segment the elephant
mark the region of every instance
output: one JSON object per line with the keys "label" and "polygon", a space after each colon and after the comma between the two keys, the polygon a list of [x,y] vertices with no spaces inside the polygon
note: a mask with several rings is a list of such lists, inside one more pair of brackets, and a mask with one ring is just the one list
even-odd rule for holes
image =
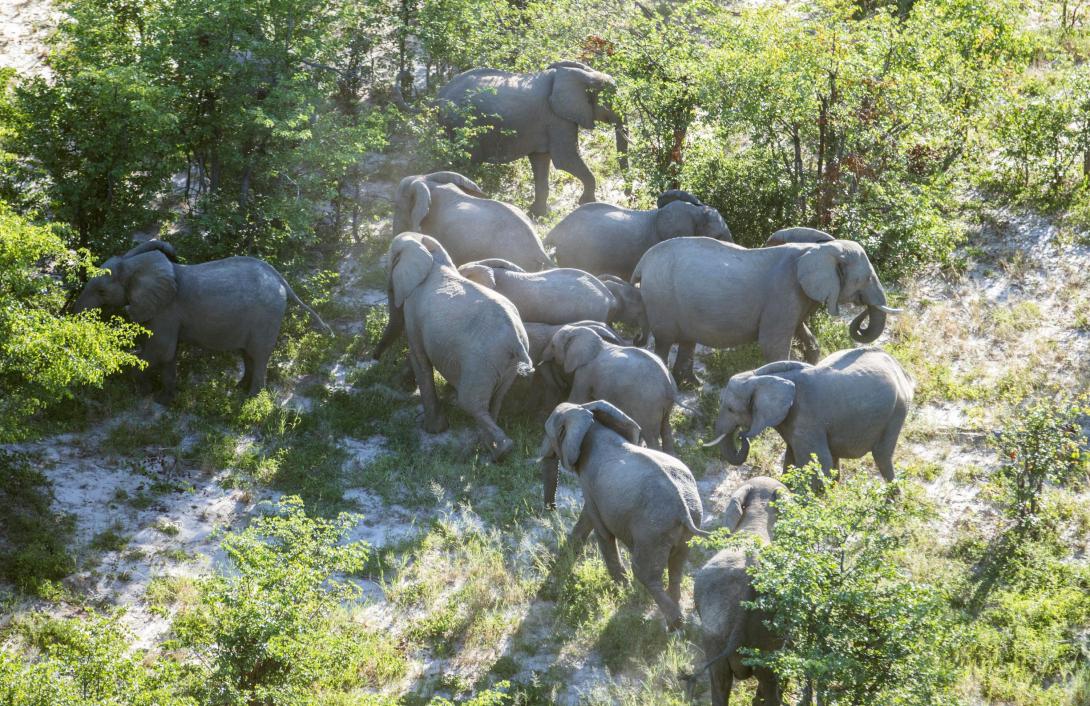
{"label": "elephant", "polygon": [[[691,536],[708,536],[701,528],[703,509],[696,483],[689,469],[675,457],[638,445],[640,426],[611,403],[599,400],[582,404],[560,403],[546,421],[542,452],[543,476],[547,505],[553,501],[559,466],[578,475],[584,498],[583,514],[592,526],[611,577],[620,584],[628,581],[618,554],[617,539],[630,551],[633,573],[653,597],[672,630],[681,627],[680,588]],[[663,571],[669,567],[669,586],[663,589]]]}
{"label": "elephant", "polygon": [[790,243],[817,243],[828,242],[834,240],[833,236],[823,231],[817,229],[806,227],[788,227],[775,232],[764,242],[764,247],[768,247]]}
{"label": "elephant", "polygon": [[504,297],[459,275],[450,257],[439,242],[430,236],[411,232],[399,234],[390,245],[387,268],[391,330],[404,330],[407,337],[410,362],[422,398],[425,431],[438,434],[449,426],[439,407],[434,382],[433,367],[454,387],[458,406],[474,419],[493,460],[498,462],[512,449],[513,441],[495,424],[503,401],[516,376],[533,373],[526,332],[514,306]]}
{"label": "elephant", "polygon": [[579,62],[563,61],[550,64],[542,73],[518,74],[491,68],[478,68],[458,74],[438,91],[439,122],[450,132],[464,126],[480,126],[485,130],[471,138],[470,160],[476,163],[508,163],[527,156],[534,176],[535,197],[529,213],[539,217],[548,211],[550,160],[557,169],[568,172],[583,184],[580,204],[595,201],[595,178],[580,155],[578,147],[578,128],[592,129],[596,121],[613,125],[622,168],[626,168],[627,138],[622,118],[601,99],[600,92],[615,85],[611,77]]}
{"label": "elephant", "polygon": [[514,206],[488,198],[473,181],[456,172],[442,171],[429,174],[408,176],[402,179],[395,193],[393,223],[393,236],[405,232],[416,232],[432,236],[441,244],[456,264],[489,258],[503,258],[530,272],[553,266],[526,215]]}
{"label": "elephant", "polygon": [[[738,651],[742,648],[759,649],[763,654],[779,649],[783,643],[766,626],[767,615],[746,606],[757,598],[749,573],[755,562],[754,553],[738,548],[726,548],[715,554],[694,577],[694,603],[701,622],[702,641],[710,680],[712,706],[728,706],[733,680],[755,676],[758,683],[753,705],[778,706],[782,703],[780,684],[771,669],[743,665],[744,655]],[[786,495],[788,489],[777,480],[762,476],[751,479],[734,491],[728,504],[724,525],[733,534],[751,534],[764,543],[771,543],[776,516],[775,502]]]}
{"label": "elephant", "polygon": [[173,246],[162,240],[150,240],[106,261],[101,268],[110,272],[89,279],[73,306],[75,312],[98,308],[122,310],[128,319],[142,325],[152,333],[138,353],[152,371],[160,372],[161,386],[157,399],[164,404],[172,400],[176,390],[177,347],[179,342],[192,343],[212,351],[242,351],[245,367],[240,384],[250,396],[259,393],[265,386],[268,361],[275,346],[289,299],[303,308],[323,331],[332,336],[332,331],[314,310],[301,301],[281,274],[266,262],[248,257],[233,257],[192,265],[179,264]]}
{"label": "elephant", "polygon": [[[570,384],[570,378],[555,361],[537,362],[533,374],[524,381],[517,380],[508,396],[522,403],[520,408],[541,416],[541,422],[566,397]],[[528,335],[530,356],[533,361],[541,361],[554,334],[564,326],[531,322],[523,322]],[[592,330],[604,340],[622,346],[628,343],[612,328],[600,322],[587,320],[572,323],[567,325]]]}
{"label": "elephant", "polygon": [[691,368],[695,343],[716,347],[728,347],[757,342],[766,361],[789,360],[792,335],[802,337],[807,361],[817,363],[821,350],[803,323],[820,304],[833,316],[839,315],[840,304],[860,303],[867,308],[850,323],[850,337],[861,343],[872,343],[883,331],[887,314],[901,311],[887,306],[885,292],[863,248],[853,241],[837,240],[820,243],[792,243],[766,248],[748,249],[701,236],[667,240],[652,247],[640,260],[630,281],[639,286],[656,351],[665,362],[674,342],[680,345],[673,369],[678,382],[699,383]]}
{"label": "elephant", "polygon": [[661,195],[656,210],[636,210],[599,202],[580,206],[557,224],[545,237],[546,246],[555,247],[555,259],[561,266],[579,268],[598,275],[611,274],[628,280],[643,254],[654,245],[669,239],[687,236],[702,236],[732,242],[731,232],[718,212],[686,192],[674,189]]}
{"label": "elephant", "polygon": [[538,362],[538,366],[555,361],[572,380],[568,402],[582,403],[600,399],[610,402],[636,421],[642,431],[642,437],[649,448],[673,454],[674,448],[670,418],[677,394],[676,384],[663,362],[651,352],[641,348],[620,345],[604,340],[596,331],[583,327],[563,326],[555,333]]}
{"label": "elephant", "polygon": [[783,467],[804,465],[815,455],[824,472],[837,467],[841,458],[859,458],[869,452],[885,481],[894,480],[893,454],[913,396],[913,382],[892,356],[877,348],[863,347],[835,352],[815,365],[796,361],[780,361],[732,377],[720,394],[720,410],[715,429],[718,437],[707,445],[718,446],[724,459],[735,466],[744,463],[749,452],[749,440],[768,427],[775,428],[787,445]]}
{"label": "elephant", "polygon": [[559,325],[585,320],[640,326],[643,321],[641,300],[637,289],[629,283],[619,280],[602,281],[587,272],[569,268],[557,268],[528,273],[513,263],[500,259],[488,259],[465,264],[458,268],[461,274],[471,280],[495,290],[510,300],[517,308],[523,321]]}

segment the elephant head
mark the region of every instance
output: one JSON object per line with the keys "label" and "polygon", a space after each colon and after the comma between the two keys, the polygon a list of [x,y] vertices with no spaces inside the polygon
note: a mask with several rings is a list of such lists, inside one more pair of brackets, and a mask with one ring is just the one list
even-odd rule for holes
{"label": "elephant head", "polygon": [[433,267],[440,265],[454,267],[449,257],[439,242],[429,236],[411,232],[407,232],[399,235],[394,239],[389,250],[387,266],[388,290],[390,302],[393,308],[400,309],[412,292],[426,280]]}
{"label": "elephant head", "polygon": [[545,435],[540,454],[543,465],[542,470],[545,506],[554,507],[558,470],[558,466],[577,474],[584,438],[596,422],[619,434],[628,443],[638,444],[641,430],[638,424],[618,408],[605,401],[599,400],[579,405],[564,402],[558,405],[545,422]]}
{"label": "elephant head", "polygon": [[795,400],[795,384],[786,378],[777,376],[775,372],[783,372],[786,367],[796,368],[808,364],[792,361],[771,364],[757,370],[734,375],[720,394],[720,410],[715,429],[718,437],[704,446],[718,446],[722,457],[731,465],[741,465],[748,457],[750,441],[768,427],[775,427],[785,420]]}
{"label": "elephant head", "polygon": [[520,273],[525,273],[524,269],[509,261],[497,258],[491,258],[463,264],[458,268],[459,274],[468,279],[493,290],[497,288],[496,277],[496,270]]}
{"label": "elephant head", "polygon": [[609,311],[607,323],[619,322],[624,325],[637,328],[640,332],[634,342],[635,346],[642,346],[645,342],[645,336],[649,326],[640,290],[630,283],[615,275],[604,274],[599,276],[599,280],[610,290],[614,300],[614,304]]}
{"label": "elephant head", "polygon": [[174,269],[176,258],[173,247],[163,241],[151,240],[135,247],[123,255],[109,259],[101,267],[110,273],[90,278],[73,306],[74,312],[97,308],[123,310],[129,319],[138,323],[147,322],[159,313],[173,301],[177,291],[177,283]]}
{"label": "elephant head", "polygon": [[404,232],[420,232],[421,223],[427,215],[431,205],[431,189],[437,185],[452,184],[470,196],[486,198],[485,194],[473,181],[456,172],[442,171],[424,175],[408,176],[402,179],[395,193],[393,223],[393,232],[395,236]]}
{"label": "elephant head", "polygon": [[797,267],[798,281],[804,293],[811,299],[824,305],[829,313],[834,316],[838,315],[840,304],[862,304],[867,308],[850,323],[850,334],[854,340],[861,343],[870,343],[877,339],[884,329],[886,314],[900,311],[887,306],[885,292],[863,248],[856,242],[844,240],[834,240],[812,245],[798,258]]}
{"label": "elephant head", "polygon": [[655,239],[659,242],[672,238],[697,236],[714,238],[728,242],[733,242],[731,233],[718,211],[711,207],[701,204],[685,192],[676,191],[663,194],[660,198],[660,202],[669,194],[673,193],[691,197],[692,201],[676,195],[658,209],[655,215],[654,228]]}
{"label": "elephant head", "polygon": [[601,352],[604,341],[595,330],[582,326],[565,325],[556,331],[546,348],[539,364],[546,364],[554,360],[563,367],[564,372],[569,375],[579,368],[589,363]]}
{"label": "elephant head", "polygon": [[766,476],[758,476],[747,481],[733,492],[727,506],[724,518],[724,525],[731,533],[748,532],[760,535],[767,541],[771,540],[777,515],[775,502],[788,492],[786,487],[781,482]]}
{"label": "elephant head", "polygon": [[573,61],[563,61],[550,64],[545,71],[552,72],[553,80],[548,100],[550,107],[557,116],[575,123],[582,128],[591,129],[596,122],[614,125],[617,151],[620,156],[622,171],[627,169],[628,138],[622,116],[616,112],[602,92],[615,89],[615,81],[610,75],[594,70],[586,64]]}

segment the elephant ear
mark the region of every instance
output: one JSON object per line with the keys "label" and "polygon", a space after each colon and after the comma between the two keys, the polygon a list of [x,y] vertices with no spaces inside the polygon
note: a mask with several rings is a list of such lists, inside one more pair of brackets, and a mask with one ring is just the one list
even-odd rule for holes
{"label": "elephant ear", "polygon": [[520,273],[524,273],[525,270],[514,263],[500,258],[486,258],[488,259],[479,260],[471,264],[483,265],[495,270],[503,270]]}
{"label": "elephant ear", "polygon": [[595,420],[592,412],[580,406],[565,403],[559,406],[550,417],[546,424],[547,432],[551,437],[551,444],[559,458],[562,467],[572,472],[576,472],[584,439]]}
{"label": "elephant ear", "polygon": [[443,266],[454,267],[453,261],[449,254],[438,240],[431,236],[423,234],[416,234],[418,240],[432,256],[434,261]]}
{"label": "elephant ear", "polygon": [[456,172],[448,171],[440,171],[426,175],[425,178],[429,181],[441,184],[452,184],[467,194],[474,197],[487,198],[485,192],[474,182],[467,177]]}
{"label": "elephant ear", "polygon": [[750,399],[751,425],[746,435],[750,439],[754,438],[765,429],[780,424],[787,416],[795,399],[795,385],[792,381],[772,375],[755,375],[746,383],[751,393]]}
{"label": "elephant ear", "polygon": [[410,217],[410,226],[413,231],[420,232],[422,220],[427,216],[430,209],[431,201],[431,195],[427,183],[423,180],[418,180],[413,182],[411,189],[411,193],[412,207]]}
{"label": "elephant ear", "polygon": [[735,532],[744,514],[748,501],[748,497],[752,488],[751,483],[745,483],[733,492],[727,505],[724,517],[724,527],[730,532]]}
{"label": "elephant ear", "polygon": [[564,371],[569,374],[589,363],[597,356],[601,349],[602,339],[593,331],[589,329],[566,326],[555,333],[552,343],[553,349],[559,349],[563,363]]}
{"label": "elephant ear", "polygon": [[427,277],[435,263],[433,256],[419,240],[398,236],[391,249],[389,269],[390,286],[394,298],[393,305],[397,308],[401,308],[408,297]]}
{"label": "elephant ear", "polygon": [[617,433],[630,443],[639,445],[641,430],[639,424],[617,407],[605,400],[597,400],[582,405],[584,409],[590,410],[597,422]]}
{"label": "elephant ear", "polygon": [[138,323],[147,322],[172,302],[177,292],[177,282],[175,277],[174,266],[163,252],[154,249],[137,255],[124,258],[119,267],[121,271],[121,280],[125,286],[127,305],[126,309],[131,320]]}
{"label": "elephant ear", "polygon": [[459,274],[468,279],[476,283],[494,290],[496,289],[496,281],[493,269],[480,263],[469,263],[458,268]]}
{"label": "elephant ear", "polygon": [[655,218],[655,234],[658,241],[679,237],[695,236],[694,213],[697,207],[684,201],[673,201],[658,209]]}
{"label": "elephant ear", "polygon": [[553,85],[548,99],[551,109],[560,117],[573,122],[586,129],[592,129],[594,122],[594,109],[590,93],[595,93],[608,86],[614,85],[613,79],[606,74],[588,69],[571,66],[556,66],[553,70]]}
{"label": "elephant ear", "polygon": [[839,248],[833,242],[812,246],[798,258],[797,265],[798,282],[807,296],[812,300],[823,303],[831,316],[839,315],[838,301],[842,284],[842,265]]}

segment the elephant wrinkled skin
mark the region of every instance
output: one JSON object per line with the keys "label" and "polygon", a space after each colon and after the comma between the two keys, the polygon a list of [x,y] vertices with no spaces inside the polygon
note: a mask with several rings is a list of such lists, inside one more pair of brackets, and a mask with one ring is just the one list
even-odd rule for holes
{"label": "elephant wrinkled skin", "polygon": [[275,346],[289,299],[304,308],[316,323],[330,334],[329,328],[313,310],[301,301],[280,273],[263,261],[248,257],[234,257],[192,265],[177,264],[174,248],[164,241],[151,240],[105,262],[101,268],[110,271],[89,280],[74,305],[74,312],[97,308],[121,309],[128,318],[150,330],[152,335],[141,348],[140,357],[149,363],[149,371],[160,370],[162,385],[159,400],[167,403],[175,393],[177,343],[192,343],[212,351],[242,351],[246,370],[240,384],[250,395],[257,394],[265,385],[268,361]]}
{"label": "elephant wrinkled skin", "polygon": [[[728,706],[734,679],[758,678],[758,685],[753,703],[762,706],[779,706],[782,702],[778,680],[767,668],[754,668],[743,664],[744,655],[738,652],[742,648],[758,649],[765,653],[779,649],[781,642],[773,636],[765,625],[766,616],[744,605],[756,599],[749,571],[756,561],[753,553],[744,549],[728,548],[717,552],[694,577],[694,603],[701,622],[702,641],[711,687],[712,706]],[[754,477],[735,490],[728,504],[723,525],[733,534],[752,534],[765,544],[771,541],[776,517],[775,502],[788,491],[781,482],[767,477]]]}
{"label": "elephant wrinkled skin", "polygon": [[913,384],[896,360],[880,349],[865,347],[834,352],[816,365],[793,361],[781,361],[733,376],[720,394],[720,410],[715,429],[718,437],[708,445],[718,445],[724,458],[736,466],[746,461],[750,440],[769,427],[775,428],[787,445],[784,466],[805,465],[815,455],[824,472],[837,467],[841,458],[859,458],[870,452],[885,481],[894,479],[893,454],[913,396]]}
{"label": "elephant wrinkled skin", "polygon": [[578,129],[592,129],[596,122],[614,125],[618,151],[622,156],[622,168],[627,145],[623,121],[601,98],[600,92],[615,85],[612,78],[579,62],[564,61],[551,64],[544,71],[534,74],[517,74],[490,68],[477,68],[459,74],[439,90],[437,96],[440,123],[450,131],[467,125],[486,129],[472,137],[471,160],[478,163],[506,163],[525,157],[529,159],[535,182],[535,198],[529,212],[537,216],[545,215],[548,207],[550,161],[556,168],[569,173],[584,184],[580,203],[594,202],[596,185],[594,176],[581,157],[578,146]]}
{"label": "elephant wrinkled skin", "polygon": [[[611,578],[620,584],[628,581],[618,553],[617,540],[630,550],[633,573],[647,589],[663,613],[671,630],[681,626],[680,588],[690,537],[707,535],[700,528],[703,510],[698,490],[690,470],[677,458],[638,445],[640,430],[636,422],[605,400],[580,405],[561,403],[546,421],[542,458],[544,478],[547,486],[551,475],[554,489],[558,465],[578,475],[584,498],[583,514],[591,523]],[[663,588],[663,572],[669,568],[669,585]]]}

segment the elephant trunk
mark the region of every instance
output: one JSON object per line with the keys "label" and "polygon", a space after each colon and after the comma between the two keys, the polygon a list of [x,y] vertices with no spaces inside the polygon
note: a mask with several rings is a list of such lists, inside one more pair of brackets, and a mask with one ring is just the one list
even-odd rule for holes
{"label": "elephant trunk", "polygon": [[850,334],[853,340],[860,343],[867,344],[871,343],[879,337],[885,328],[886,313],[877,307],[869,306],[864,311],[854,318],[850,325]]}
{"label": "elephant trunk", "polygon": [[544,505],[545,509],[550,510],[555,509],[555,498],[558,481],[559,467],[558,458],[545,456],[541,462],[541,470],[544,493]]}
{"label": "elephant trunk", "polygon": [[731,465],[739,466],[746,462],[750,449],[750,444],[747,438],[739,435],[739,429],[735,428],[720,437],[718,444],[721,457]]}
{"label": "elephant trunk", "polygon": [[[404,329],[404,313],[402,309],[391,305],[389,307],[389,316],[388,321],[381,338],[372,354],[372,360],[379,360],[388,348],[392,346],[400,337]],[[391,289],[388,293],[390,303],[393,301],[393,294]]]}
{"label": "elephant trunk", "polygon": [[627,173],[629,168],[628,151],[629,146],[627,133],[624,121],[620,116],[617,116],[614,123],[616,146],[619,158],[619,163],[622,173]]}

